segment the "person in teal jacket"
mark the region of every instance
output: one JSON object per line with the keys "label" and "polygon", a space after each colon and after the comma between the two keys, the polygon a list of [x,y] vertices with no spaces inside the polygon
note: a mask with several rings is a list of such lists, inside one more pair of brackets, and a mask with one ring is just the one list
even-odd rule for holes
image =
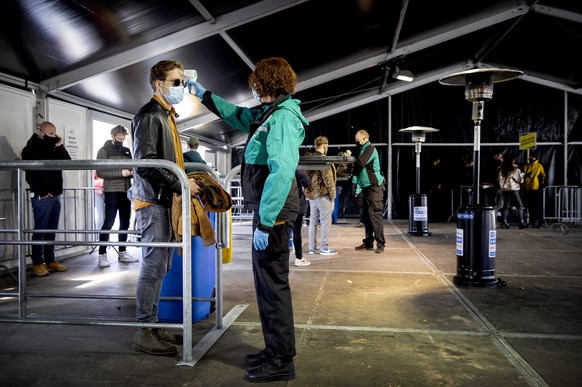
{"label": "person in teal jacket", "polygon": [[353,183],[360,186],[362,190],[363,202],[363,221],[365,229],[365,237],[362,245],[356,247],[355,250],[374,250],[373,244],[375,239],[377,245],[375,253],[383,253],[386,243],[384,233],[384,228],[382,214],[383,209],[384,187],[384,178],[380,171],[380,162],[378,153],[369,140],[369,135],[367,131],[363,130],[359,130],[355,136],[356,145],[360,148],[360,152],[353,166]]}
{"label": "person in teal jacket", "polygon": [[295,172],[299,159],[299,148],[303,141],[308,124],[299,107],[300,102],[290,96],[295,92],[297,77],[288,62],[282,58],[273,57],[259,61],[247,80],[255,98],[262,103],[255,108],[237,106],[206,90],[200,83],[188,81],[189,91],[202,99],[203,104],[225,122],[235,128],[248,133],[241,169],[241,184],[246,209],[254,210],[252,260],[257,301],[265,345],[265,349],[245,357],[245,363],[252,367],[245,372],[244,379],[251,382],[267,382],[277,380],[290,380],[296,378],[293,358],[296,354],[294,324],[291,292],[289,282],[289,246],[290,232],[299,210],[299,202]]}

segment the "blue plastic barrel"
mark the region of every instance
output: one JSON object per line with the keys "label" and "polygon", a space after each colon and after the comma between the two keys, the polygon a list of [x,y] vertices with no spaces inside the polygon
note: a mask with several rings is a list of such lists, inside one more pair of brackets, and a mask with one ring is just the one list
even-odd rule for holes
{"label": "blue plastic barrel", "polygon": [[[201,236],[191,237],[192,265],[192,298],[208,298],[214,296],[214,292],[216,280],[216,249],[215,245],[205,247]],[[178,248],[176,248],[173,255],[171,269],[164,278],[161,291],[161,297],[183,297],[182,276],[183,271],[182,269],[183,257],[178,254]],[[158,317],[159,321],[164,322],[183,322],[183,315],[182,300],[160,300],[159,306]],[[192,322],[197,322],[206,318],[211,314],[211,302],[207,301],[192,301]],[[215,213],[208,213],[214,229],[215,225]]]}

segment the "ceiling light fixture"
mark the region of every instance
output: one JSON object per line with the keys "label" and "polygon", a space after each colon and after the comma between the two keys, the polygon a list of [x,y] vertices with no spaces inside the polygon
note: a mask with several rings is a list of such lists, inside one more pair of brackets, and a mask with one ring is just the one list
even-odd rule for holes
{"label": "ceiling light fixture", "polygon": [[401,70],[397,65],[394,70],[393,78],[403,81],[408,82],[412,82],[414,78],[414,76],[410,71],[406,70]]}

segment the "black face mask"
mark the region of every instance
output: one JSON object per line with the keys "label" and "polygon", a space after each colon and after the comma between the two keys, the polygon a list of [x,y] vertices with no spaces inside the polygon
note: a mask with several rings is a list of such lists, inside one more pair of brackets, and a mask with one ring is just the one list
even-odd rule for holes
{"label": "black face mask", "polygon": [[46,143],[52,146],[56,145],[57,141],[58,143],[58,139],[55,135],[55,137],[50,137],[45,135],[43,138]]}
{"label": "black face mask", "polygon": [[355,145],[359,148],[363,146],[358,142],[355,142]]}
{"label": "black face mask", "polygon": [[119,149],[121,149],[123,146],[123,142],[118,141],[114,141],[114,146]]}

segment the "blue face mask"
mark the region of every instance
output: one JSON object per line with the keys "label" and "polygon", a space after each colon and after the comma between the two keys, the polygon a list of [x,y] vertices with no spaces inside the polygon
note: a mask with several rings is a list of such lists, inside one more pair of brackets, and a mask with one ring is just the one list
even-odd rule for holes
{"label": "blue face mask", "polygon": [[169,93],[167,94],[163,92],[163,87],[162,89],[162,93],[167,102],[171,105],[179,104],[183,99],[184,95],[184,88],[181,86],[178,86],[174,87],[168,87],[169,91]]}
{"label": "blue face mask", "polygon": [[259,102],[261,102],[261,98],[259,94],[257,92],[255,88],[253,88],[252,91],[253,97]]}

